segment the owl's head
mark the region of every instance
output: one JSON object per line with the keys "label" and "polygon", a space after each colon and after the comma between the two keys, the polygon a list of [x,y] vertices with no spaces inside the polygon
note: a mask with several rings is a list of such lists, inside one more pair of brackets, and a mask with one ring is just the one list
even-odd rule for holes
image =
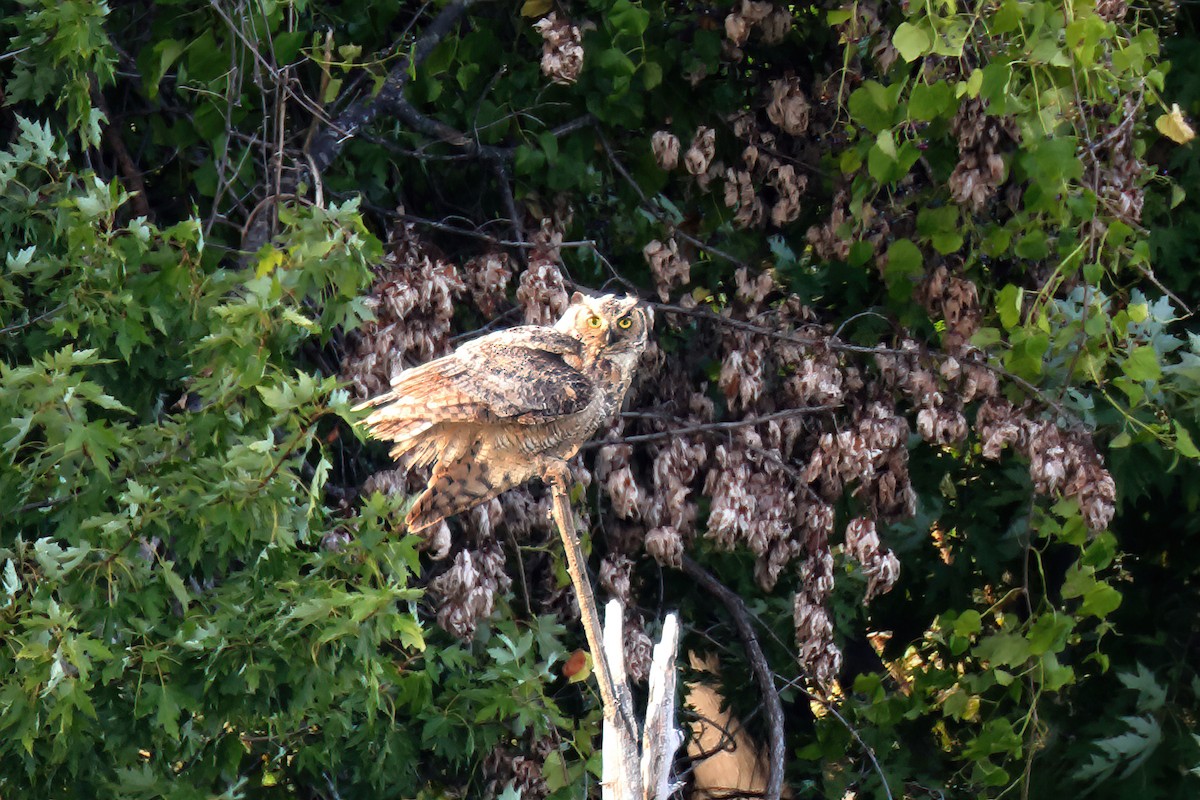
{"label": "owl's head", "polygon": [[594,355],[602,354],[613,355],[627,353],[637,358],[645,348],[650,326],[646,310],[638,305],[637,297],[619,296],[610,294],[592,297],[576,291],[572,297],[570,306],[555,326],[557,330],[577,337],[584,343],[585,351]]}

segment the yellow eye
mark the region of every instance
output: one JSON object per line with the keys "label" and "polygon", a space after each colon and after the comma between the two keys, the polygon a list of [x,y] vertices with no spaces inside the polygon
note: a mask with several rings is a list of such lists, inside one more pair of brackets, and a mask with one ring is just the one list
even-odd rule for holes
{"label": "yellow eye", "polygon": [[592,328],[600,328],[602,324],[602,319],[598,316],[591,316],[587,321],[588,326]]}
{"label": "yellow eye", "polygon": [[628,317],[623,317],[617,321],[618,327],[622,329],[629,329],[632,325],[632,320]]}

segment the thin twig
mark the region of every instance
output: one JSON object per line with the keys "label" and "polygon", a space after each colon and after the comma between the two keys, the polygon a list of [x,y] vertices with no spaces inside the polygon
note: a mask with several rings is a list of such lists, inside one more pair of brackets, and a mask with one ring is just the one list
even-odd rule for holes
{"label": "thin twig", "polygon": [[409,81],[411,72],[422,63],[465,13],[478,0],[452,0],[438,14],[415,43],[409,55],[405,57],[390,71],[382,89],[373,97],[359,99],[345,108],[331,124],[314,137],[309,151],[319,172],[327,169],[340,152],[345,143],[373,121],[380,113],[395,110],[397,102],[403,99],[403,93]]}
{"label": "thin twig", "polygon": [[0,329],[0,335],[4,335],[18,331],[36,324],[56,314],[65,307],[65,302],[25,322],[11,325]]}
{"label": "thin twig", "polygon": [[148,219],[152,217],[145,185],[142,175],[133,160],[126,146],[121,133],[116,126],[103,94],[98,85],[93,85],[91,93],[93,102],[98,110],[103,114],[105,121],[102,127],[102,139],[115,157],[118,167],[128,186],[132,196],[131,203],[135,214]]}
{"label": "thin twig", "polygon": [[765,714],[769,737],[768,777],[764,795],[765,800],[779,800],[782,792],[786,751],[786,744],[782,704],[774,683],[774,677],[754,630],[749,612],[742,598],[727,587],[691,558],[684,555],[682,561],[682,571],[722,602],[731,616],[746,649],[746,653],[765,705]]}
{"label": "thin twig", "polygon": [[835,405],[811,406],[790,408],[764,415],[737,420],[699,424],[652,433],[635,435],[613,440],[594,440],[584,445],[583,449],[591,449],[616,444],[644,442],[676,437],[692,433],[728,431],[790,417],[835,410],[842,407],[840,403]]}
{"label": "thin twig", "polygon": [[[528,249],[543,246],[535,243],[502,239],[480,231],[447,224],[406,213],[399,213],[394,217],[436,230],[488,242],[498,246]],[[595,240],[562,241],[554,246],[560,248],[596,248]]]}
{"label": "thin twig", "polygon": [[[511,184],[511,178],[506,161],[497,159],[492,162],[496,174],[498,186],[508,215],[513,233],[513,238],[523,246],[525,241],[524,227],[521,220],[521,213],[517,207]],[[518,250],[517,255],[521,265],[527,267],[528,263],[524,250]]]}
{"label": "thin twig", "polygon": [[1160,281],[1149,267],[1144,264],[1138,264],[1138,270],[1142,275],[1186,312],[1186,316],[1179,319],[1185,319],[1192,316],[1194,312],[1190,306],[1162,283]]}

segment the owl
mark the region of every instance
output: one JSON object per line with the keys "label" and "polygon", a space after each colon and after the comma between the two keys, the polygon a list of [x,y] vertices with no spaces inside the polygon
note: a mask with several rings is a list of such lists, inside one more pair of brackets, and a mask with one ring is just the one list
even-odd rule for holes
{"label": "owl", "polygon": [[536,477],[562,473],[565,462],[620,408],[647,343],[649,318],[635,298],[606,295],[593,298],[576,292],[562,318],[553,326],[523,326],[495,332],[465,343],[450,354],[394,376],[391,390],[357,407],[375,409],[361,422],[371,437],[395,442],[390,454],[408,468],[431,466],[431,478],[405,519],[410,532],[419,532]]}

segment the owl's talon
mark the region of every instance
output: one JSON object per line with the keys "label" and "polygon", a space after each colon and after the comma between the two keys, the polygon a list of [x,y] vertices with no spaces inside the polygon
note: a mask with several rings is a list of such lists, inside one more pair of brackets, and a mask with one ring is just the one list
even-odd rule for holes
{"label": "owl's talon", "polygon": [[538,470],[544,481],[555,490],[565,494],[570,486],[572,476],[567,462],[558,458],[544,457],[539,458]]}

